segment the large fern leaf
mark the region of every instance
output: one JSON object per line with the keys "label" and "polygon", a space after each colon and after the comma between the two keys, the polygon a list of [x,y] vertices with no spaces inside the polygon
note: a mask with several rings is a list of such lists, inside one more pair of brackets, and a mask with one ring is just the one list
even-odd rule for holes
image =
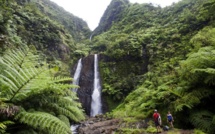
{"label": "large fern leaf", "polygon": [[67,125],[63,122],[54,116],[51,116],[53,115],[42,112],[36,112],[32,113],[26,112],[22,112],[18,114],[15,119],[19,121],[19,122],[27,125],[35,129],[44,131],[45,132],[48,134],[71,134],[71,131]]}
{"label": "large fern leaf", "polygon": [[19,105],[22,111],[35,111],[33,112],[23,112],[17,111],[21,113],[16,112],[9,118],[14,118],[14,115],[16,115],[16,123],[24,125],[22,133],[35,132],[40,132],[54,134],[67,134],[71,133],[69,127],[63,122],[52,115],[61,115],[67,117],[72,121],[79,121],[84,119],[84,115],[81,109],[81,104],[76,101],[78,99],[75,93],[70,90],[73,86],[67,83],[71,83],[72,78],[66,77],[53,77],[53,70],[49,68],[45,63],[39,64],[38,63],[40,59],[38,55],[34,55],[30,49],[25,46],[25,47],[18,49],[9,51],[2,57],[0,57],[0,63],[1,67],[0,72],[0,81],[1,87],[0,94],[1,102],[0,107],[4,103],[6,104],[4,109],[8,109],[8,103],[13,106]]}

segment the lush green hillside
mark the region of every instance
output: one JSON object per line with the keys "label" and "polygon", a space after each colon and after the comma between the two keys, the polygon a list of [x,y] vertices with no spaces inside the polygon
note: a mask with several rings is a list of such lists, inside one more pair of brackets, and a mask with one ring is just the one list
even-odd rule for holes
{"label": "lush green hillside", "polygon": [[[84,118],[78,103],[74,101],[77,98],[70,98],[74,95],[68,91],[70,86],[65,83],[71,79],[67,78],[51,78],[55,75],[64,74],[68,74],[68,66],[82,56],[86,56],[89,53],[97,53],[101,54],[100,63],[100,69],[102,81],[103,94],[108,102],[111,113],[114,117],[120,117],[129,122],[133,122],[150,118],[155,108],[161,113],[164,122],[168,110],[170,110],[175,118],[175,126],[179,128],[196,128],[210,134],[213,134],[215,121],[215,111],[213,107],[215,94],[215,35],[215,0],[183,0],[166,8],[156,7],[151,4],[132,4],[125,0],[112,0],[104,14],[99,25],[93,33],[93,37],[91,41],[88,39],[90,35],[90,31],[86,24],[83,20],[72,15],[48,0],[0,0],[0,46],[1,57],[0,62],[1,66],[0,73],[0,110],[0,132],[4,132],[27,131],[31,133],[52,133],[55,129],[51,122],[55,122],[60,133],[69,131],[69,121],[78,121]],[[43,123],[39,129],[37,124],[40,124],[40,119],[49,121],[50,132]],[[5,50],[27,45],[31,46],[21,50],[7,51]],[[57,73],[50,67],[59,66],[60,72]],[[48,74],[39,72],[44,69]],[[48,66],[45,60],[41,60],[46,58],[49,64]],[[38,56],[36,49],[41,51]],[[69,105],[63,105],[69,100]],[[42,88],[38,83],[44,84]],[[44,116],[40,112],[45,112]],[[42,78],[46,80],[41,82]],[[63,74],[62,70],[66,70]],[[22,53],[15,53],[19,51]]]}
{"label": "lush green hillside", "polygon": [[77,57],[84,54],[76,50],[83,46],[78,46],[78,43],[83,39],[87,39],[91,32],[83,20],[65,11],[64,10],[48,0],[39,0],[35,1],[27,0],[0,0],[0,83],[0,133],[3,134],[53,134],[68,134],[72,133],[70,129],[70,124],[84,119],[85,115],[75,93],[70,90],[75,86],[69,84],[73,81],[70,77],[70,66]]}
{"label": "lush green hillside", "polygon": [[35,0],[31,0],[36,3],[41,12],[49,17],[53,20],[58,22],[59,23],[64,26],[65,30],[69,31],[69,32],[72,36],[75,41],[81,41],[85,39],[89,39],[91,32],[86,22],[70,13],[65,11],[64,9],[60,7],[56,4],[48,0],[43,0],[39,1]]}
{"label": "lush green hillside", "polygon": [[77,44],[80,40],[84,39],[88,39],[90,35],[90,31],[86,23],[81,19],[67,12],[62,8],[53,3],[48,0],[40,0],[34,1],[28,0],[12,0],[8,1],[2,0],[0,2],[0,21],[1,49],[4,51],[7,47],[11,47],[18,46],[24,44],[30,45],[34,45],[36,49],[42,51],[47,57],[49,61],[54,61],[59,60],[67,63],[71,61],[71,57],[75,55],[74,51],[76,51],[78,46]]}
{"label": "lush green hillside", "polygon": [[[114,110],[113,115],[117,117],[130,117],[140,119],[151,117],[154,109],[158,109],[161,113],[164,121],[168,110],[172,111],[176,119],[176,127],[192,128],[196,127],[208,133],[212,133],[215,131],[213,125],[215,124],[214,120],[215,114],[213,107],[215,91],[214,90],[215,85],[214,76],[214,52],[215,48],[214,35],[215,18],[214,14],[215,0],[184,0],[166,8],[156,7],[150,4],[131,4],[123,0],[113,0],[112,3],[121,3],[125,8],[120,11],[116,20],[111,20],[111,27],[100,35],[94,36],[93,41],[92,51],[96,53],[100,53],[109,57],[106,61],[100,63],[100,69],[102,73],[103,85],[103,91],[105,96],[109,96],[109,104],[112,105],[122,101],[122,103]],[[97,29],[106,29],[107,26],[100,25]],[[103,18],[111,18],[111,15],[104,14]],[[117,10],[109,8],[106,13]]]}

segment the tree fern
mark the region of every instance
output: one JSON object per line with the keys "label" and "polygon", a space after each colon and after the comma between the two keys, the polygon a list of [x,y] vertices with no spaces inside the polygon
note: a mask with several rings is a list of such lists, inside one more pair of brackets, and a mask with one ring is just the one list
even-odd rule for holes
{"label": "tree fern", "polygon": [[206,83],[204,84],[215,85],[215,68],[206,68],[204,69],[195,69],[191,72],[196,73],[202,73],[203,75],[206,74],[206,77],[204,81]]}
{"label": "tree fern", "polygon": [[214,125],[213,118],[215,115],[212,113],[208,111],[197,111],[199,112],[195,112],[191,114],[190,119],[191,122],[195,127],[205,131],[206,132],[210,134],[214,133],[215,130]]}
{"label": "tree fern", "polygon": [[196,89],[192,91],[188,92],[184,92],[184,95],[179,97],[173,102],[175,106],[175,110],[178,111],[184,110],[183,109],[183,107],[187,107],[191,109],[196,105],[201,103],[201,99],[206,98],[215,93],[213,92],[215,91],[210,90],[212,89],[203,88],[200,88]]}
{"label": "tree fern", "polygon": [[20,122],[32,127],[32,128],[37,129],[43,130],[45,132],[49,134],[61,134],[59,133],[66,134],[70,134],[71,132],[67,125],[66,124],[62,122],[62,121],[55,117],[49,114],[41,112],[36,112],[32,113],[26,112],[22,112],[17,115],[16,115],[15,119],[19,121]]}
{"label": "tree fern", "polygon": [[213,48],[214,47],[206,47],[201,49],[196,53],[189,55],[188,59],[182,62],[181,65],[182,69],[178,71],[181,76],[179,80],[178,84],[175,89],[180,88],[182,92],[183,93],[180,93],[175,101],[175,106],[177,110],[182,110],[184,105],[185,106],[191,108],[195,105],[201,103],[201,99],[206,98],[210,96],[215,94],[215,91],[212,89],[214,84],[214,80],[215,74],[214,76],[214,71],[215,63],[214,65],[215,57],[215,52]]}
{"label": "tree fern", "polygon": [[[31,104],[35,104],[34,105],[39,107],[40,108],[42,107],[44,111],[50,112],[51,111],[55,111],[56,114],[61,114],[67,116],[69,119],[77,122],[84,119],[84,115],[82,110],[81,109],[81,104],[77,102],[74,99],[74,97],[67,96],[66,94],[59,96],[59,94],[57,93],[58,95],[50,95],[46,91],[38,94],[37,93],[27,96],[29,97],[24,99],[26,100],[19,101],[20,105],[24,105],[20,103],[26,102],[26,103],[25,107],[32,108],[33,108]],[[76,96],[75,99],[77,98]],[[70,92],[72,92],[71,90]]]}
{"label": "tree fern", "polygon": [[[77,122],[85,118],[81,108],[81,104],[77,102],[77,97],[75,93],[69,90],[74,86],[68,83],[71,83],[72,78],[59,76],[57,77],[53,77],[55,72],[56,72],[56,68],[50,69],[46,63],[40,59],[39,55],[34,55],[34,52],[29,49],[29,48],[25,46],[15,50],[11,50],[6,52],[3,57],[0,58],[0,64],[2,68],[0,70],[0,79],[1,87],[0,94],[1,100],[0,107],[1,113],[4,113],[5,117],[15,118],[15,125],[20,125],[20,123],[25,126],[19,133],[38,132],[55,134],[64,133],[62,134],[70,133],[70,127],[56,117],[53,117],[60,115],[68,117],[69,121],[75,121]],[[33,111],[31,112],[23,112],[25,111]],[[9,130],[13,132],[13,128]]]}

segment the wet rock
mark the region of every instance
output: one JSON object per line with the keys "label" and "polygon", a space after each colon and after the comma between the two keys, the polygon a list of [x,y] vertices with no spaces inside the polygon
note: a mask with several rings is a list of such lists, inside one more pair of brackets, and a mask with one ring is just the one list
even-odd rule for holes
{"label": "wet rock", "polygon": [[[94,78],[94,55],[89,55],[89,56],[82,58],[82,68],[80,73],[79,84],[80,88],[77,90],[77,94],[80,102],[81,103],[83,108],[88,116],[90,116],[91,108],[92,95],[94,88],[93,90]],[[107,105],[103,97],[101,97],[102,101],[102,109],[103,113],[107,112]],[[74,65],[73,71],[74,69],[75,70],[77,66],[78,65]],[[99,61],[100,59],[100,55],[98,55]],[[72,72],[74,75],[74,71]],[[102,94],[101,96],[103,96]]]}
{"label": "wet rock", "polygon": [[[118,129],[120,120],[118,119],[110,119],[102,118],[100,115],[100,118],[96,117],[97,118],[92,118],[88,119],[85,123],[81,124],[78,130],[78,133],[81,134],[111,134],[111,133],[116,131]],[[86,125],[86,122],[88,122],[88,125]]]}

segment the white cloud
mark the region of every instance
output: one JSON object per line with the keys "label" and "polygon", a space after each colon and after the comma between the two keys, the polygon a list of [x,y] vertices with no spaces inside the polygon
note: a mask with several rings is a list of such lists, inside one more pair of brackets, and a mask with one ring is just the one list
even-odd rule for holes
{"label": "white cloud", "polygon": [[[108,5],[110,4],[111,0],[50,0],[56,3],[60,6],[62,7],[69,12],[73,13],[72,14],[81,18],[87,22],[90,29],[93,30],[98,26],[100,19]],[[130,2],[135,3],[135,2],[142,3],[147,3],[151,2],[152,3],[156,3],[163,7],[167,5],[171,5],[173,3],[171,2],[176,2],[180,0],[130,0]]]}

